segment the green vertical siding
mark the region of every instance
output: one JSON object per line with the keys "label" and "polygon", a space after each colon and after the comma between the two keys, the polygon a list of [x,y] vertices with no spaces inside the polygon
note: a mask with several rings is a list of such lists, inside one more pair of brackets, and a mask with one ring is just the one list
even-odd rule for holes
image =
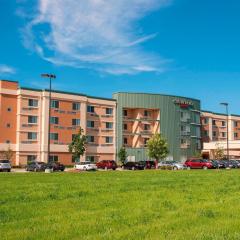
{"label": "green vertical siding", "polygon": [[[197,128],[199,128],[198,123],[200,114],[197,112],[193,112],[192,110],[200,111],[200,101],[195,99],[191,99],[183,97],[163,95],[154,94],[136,93],[117,93],[113,95],[113,98],[117,100],[117,122],[116,126],[117,136],[117,152],[123,144],[122,128],[123,122],[123,115],[122,117],[123,108],[146,108],[160,109],[160,130],[163,136],[167,139],[169,147],[170,153],[174,160],[181,160],[182,157],[186,158],[193,155],[197,150],[197,138],[191,138],[191,144],[189,149],[180,149],[181,139],[181,127],[180,114],[181,110],[180,106],[174,103],[174,100],[178,99],[180,100],[189,101],[193,104],[192,108],[184,111],[188,111],[191,117],[191,123],[196,123],[191,125],[191,135],[196,137]],[[129,155],[135,155],[137,160],[143,160],[147,158],[146,149],[142,148],[133,149],[133,148],[127,149]]]}

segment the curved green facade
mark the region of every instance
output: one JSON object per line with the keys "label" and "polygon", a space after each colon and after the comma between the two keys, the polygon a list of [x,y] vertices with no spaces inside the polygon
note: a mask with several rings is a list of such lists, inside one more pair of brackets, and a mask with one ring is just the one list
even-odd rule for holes
{"label": "curved green facade", "polygon": [[[113,98],[117,100],[117,122],[116,126],[117,136],[117,153],[124,144],[123,127],[124,120],[123,111],[125,109],[145,109],[146,111],[149,109],[158,109],[160,113],[160,128],[158,131],[167,139],[170,152],[169,159],[183,161],[188,157],[192,156],[201,149],[200,134],[200,100],[182,97],[156,94],[136,93],[113,93]],[[145,147],[126,147],[129,156],[134,156],[136,161],[139,161],[148,159],[147,152]]]}

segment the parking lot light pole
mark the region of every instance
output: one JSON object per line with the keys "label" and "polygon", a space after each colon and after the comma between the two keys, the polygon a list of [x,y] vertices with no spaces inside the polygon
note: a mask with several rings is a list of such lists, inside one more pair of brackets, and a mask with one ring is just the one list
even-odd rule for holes
{"label": "parking lot light pole", "polygon": [[41,77],[44,78],[48,78],[49,80],[49,109],[48,126],[48,144],[47,159],[47,163],[51,162],[50,161],[50,130],[51,114],[51,101],[52,85],[52,79],[54,79],[57,77],[53,74],[41,74]]}
{"label": "parking lot light pole", "polygon": [[229,104],[225,102],[226,103],[221,103],[219,104],[225,106],[226,110],[227,120],[227,160],[229,161],[230,160],[229,157],[229,112],[228,108]]}

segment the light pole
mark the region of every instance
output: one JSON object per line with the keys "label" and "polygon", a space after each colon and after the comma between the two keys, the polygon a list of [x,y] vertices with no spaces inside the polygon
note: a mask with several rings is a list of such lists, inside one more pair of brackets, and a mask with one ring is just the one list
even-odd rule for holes
{"label": "light pole", "polygon": [[48,164],[50,161],[49,162],[50,154],[50,130],[51,114],[51,100],[52,84],[52,79],[54,79],[57,77],[53,74],[41,74],[41,77],[45,78],[49,78],[49,111],[48,126],[48,144],[47,159]]}
{"label": "light pole", "polygon": [[225,102],[226,103],[221,103],[219,104],[225,106],[226,110],[227,120],[227,160],[229,161],[230,160],[229,157],[229,113],[228,108],[229,104]]}

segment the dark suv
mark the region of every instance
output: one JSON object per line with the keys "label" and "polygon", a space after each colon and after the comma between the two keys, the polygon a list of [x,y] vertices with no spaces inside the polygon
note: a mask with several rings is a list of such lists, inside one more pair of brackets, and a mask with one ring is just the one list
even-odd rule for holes
{"label": "dark suv", "polygon": [[190,159],[186,161],[185,164],[188,169],[207,169],[218,168],[218,167],[217,163],[216,165],[212,162],[205,159]]}
{"label": "dark suv", "polygon": [[47,168],[49,168],[53,170],[54,171],[64,171],[65,170],[65,166],[62,164],[58,162],[52,162],[48,164],[47,163]]}
{"label": "dark suv", "polygon": [[117,166],[116,162],[112,160],[103,160],[96,163],[97,168],[104,169],[111,169],[116,170]]}
{"label": "dark suv", "polygon": [[123,169],[134,170],[144,170],[145,168],[145,164],[142,162],[126,162],[122,167]]}
{"label": "dark suv", "polygon": [[45,171],[46,167],[47,169],[47,164],[43,162],[31,162],[29,163],[28,163],[26,167],[26,171],[32,171],[36,172]]}

